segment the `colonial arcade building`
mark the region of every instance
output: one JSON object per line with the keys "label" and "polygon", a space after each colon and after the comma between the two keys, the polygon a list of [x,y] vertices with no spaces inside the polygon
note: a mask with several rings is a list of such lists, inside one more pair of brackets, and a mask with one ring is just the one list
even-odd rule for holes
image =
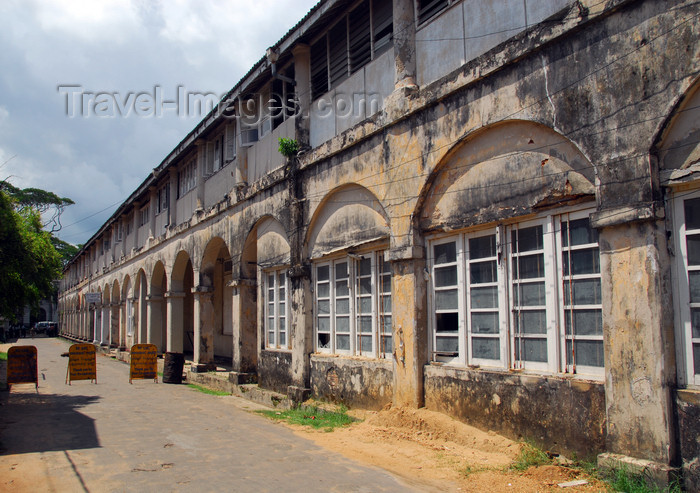
{"label": "colonial arcade building", "polygon": [[[552,450],[586,455],[608,452],[649,460],[659,468],[681,467],[688,485],[698,485],[700,389],[700,9],[695,1],[623,0],[323,0],[308,12],[144,180],[66,266],[59,299],[63,334],[127,351],[135,343],[152,342],[162,351],[188,353],[197,372],[220,360],[264,388],[297,395],[301,392],[375,409],[389,404],[429,408],[513,437],[528,437]],[[278,138],[296,139],[301,151],[289,159],[278,153]]]}

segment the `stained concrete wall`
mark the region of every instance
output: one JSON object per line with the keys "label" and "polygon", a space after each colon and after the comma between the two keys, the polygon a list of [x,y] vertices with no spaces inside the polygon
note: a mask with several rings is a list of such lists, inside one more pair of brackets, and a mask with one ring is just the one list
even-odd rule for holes
{"label": "stained concrete wall", "polygon": [[690,491],[700,491],[700,393],[696,390],[678,390],[675,396],[676,416],[678,429],[681,462],[683,473],[685,490]]}
{"label": "stained concrete wall", "polygon": [[257,372],[259,385],[264,388],[269,389],[286,394],[288,385],[293,385],[293,381],[291,372],[292,358],[291,352],[283,351],[279,351],[261,350],[259,358]]}
{"label": "stained concrete wall", "polygon": [[372,409],[380,409],[393,401],[393,375],[391,361],[383,360],[362,360],[345,358],[327,357],[315,354],[311,359],[311,391],[319,398],[348,405]]}
{"label": "stained concrete wall", "polygon": [[551,452],[590,458],[605,450],[606,428],[606,403],[604,386],[599,382],[552,376],[544,378],[533,375],[445,367],[436,365],[428,365],[425,369],[425,392],[427,408],[457,417],[480,428],[496,431],[516,440],[527,438]]}

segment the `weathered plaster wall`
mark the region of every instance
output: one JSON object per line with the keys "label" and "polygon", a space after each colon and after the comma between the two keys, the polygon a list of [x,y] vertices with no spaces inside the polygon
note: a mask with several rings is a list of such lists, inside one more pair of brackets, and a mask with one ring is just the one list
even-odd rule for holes
{"label": "weathered plaster wall", "polygon": [[311,392],[318,398],[369,409],[379,409],[392,402],[393,390],[393,384],[392,365],[390,361],[382,360],[362,360],[347,358],[326,357],[314,354],[311,359]]}
{"label": "weathered plaster wall", "polygon": [[604,387],[601,383],[554,376],[549,377],[478,370],[449,368],[429,364],[425,369],[425,392],[427,408],[451,415],[479,428],[496,431],[514,439],[530,439],[552,452],[568,454],[574,452],[580,457],[589,457],[604,450],[606,427]]}
{"label": "weathered plaster wall", "polygon": [[687,491],[700,491],[700,393],[696,390],[678,390],[675,395],[676,415],[680,440],[680,456],[682,464],[684,479],[684,485]]}
{"label": "weathered plaster wall", "polygon": [[279,392],[285,394],[287,393],[287,387],[293,384],[291,369],[292,361],[292,356],[291,352],[281,351],[270,351],[264,350],[260,352],[257,371],[258,377],[258,383],[261,387]]}

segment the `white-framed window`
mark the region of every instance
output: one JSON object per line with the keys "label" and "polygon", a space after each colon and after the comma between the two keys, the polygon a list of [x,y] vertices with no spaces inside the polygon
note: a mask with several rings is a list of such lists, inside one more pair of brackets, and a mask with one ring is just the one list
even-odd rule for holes
{"label": "white-framed window", "polygon": [[115,225],[115,243],[121,242],[123,238],[123,224],[120,222]]}
{"label": "white-framed window", "polygon": [[675,281],[677,345],[679,379],[680,385],[700,385],[700,191],[678,193],[673,201],[673,216],[677,248],[676,259],[676,283]]}
{"label": "white-framed window", "polygon": [[160,188],[157,193],[156,204],[156,215],[166,211],[169,206],[169,184],[166,184]]}
{"label": "white-framed window", "polygon": [[436,238],[430,241],[430,294],[432,360],[446,363],[554,372],[578,373],[599,377],[603,376],[603,343],[600,264],[597,231],[590,227],[589,211],[544,216],[538,219]]}
{"label": "white-framed window", "polygon": [[181,198],[191,190],[195,188],[197,181],[197,163],[196,158],[192,158],[187,163],[178,173],[178,198]]}
{"label": "white-framed window", "polygon": [[225,142],[224,132],[223,132],[207,143],[205,165],[205,175],[209,176],[216,173],[225,166],[224,158]]}
{"label": "white-framed window", "polygon": [[272,271],[267,271],[263,273],[264,279],[265,301],[265,319],[266,347],[273,349],[285,349],[289,348],[288,330],[288,309],[287,296],[288,290],[286,269],[279,269]]}
{"label": "white-framed window", "polygon": [[143,226],[147,224],[149,222],[150,218],[150,207],[151,206],[147,205],[140,209],[139,214],[139,226]]}
{"label": "white-framed window", "polygon": [[314,268],[314,283],[315,343],[317,351],[326,353],[356,355],[372,357],[388,357],[393,350],[391,283],[390,265],[385,260],[383,251],[375,251],[362,254],[350,254],[344,257],[317,263]]}

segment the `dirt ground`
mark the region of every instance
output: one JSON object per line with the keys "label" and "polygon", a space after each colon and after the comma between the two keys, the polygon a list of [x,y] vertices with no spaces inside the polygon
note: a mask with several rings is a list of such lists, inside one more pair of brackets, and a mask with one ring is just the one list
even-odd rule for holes
{"label": "dirt ground", "polygon": [[[566,462],[564,458],[556,458],[553,464],[530,468],[522,473],[507,470],[520,451],[520,444],[494,433],[481,431],[442,414],[423,409],[410,409],[392,408],[380,411],[352,410],[348,413],[363,421],[329,432],[319,431],[299,426],[292,426],[296,433],[328,449],[341,453],[349,458],[390,471],[408,484],[427,491],[446,492],[485,492],[606,491],[605,484],[589,477],[575,467],[556,464],[557,461]],[[562,487],[558,484],[584,479],[587,485]]]}

